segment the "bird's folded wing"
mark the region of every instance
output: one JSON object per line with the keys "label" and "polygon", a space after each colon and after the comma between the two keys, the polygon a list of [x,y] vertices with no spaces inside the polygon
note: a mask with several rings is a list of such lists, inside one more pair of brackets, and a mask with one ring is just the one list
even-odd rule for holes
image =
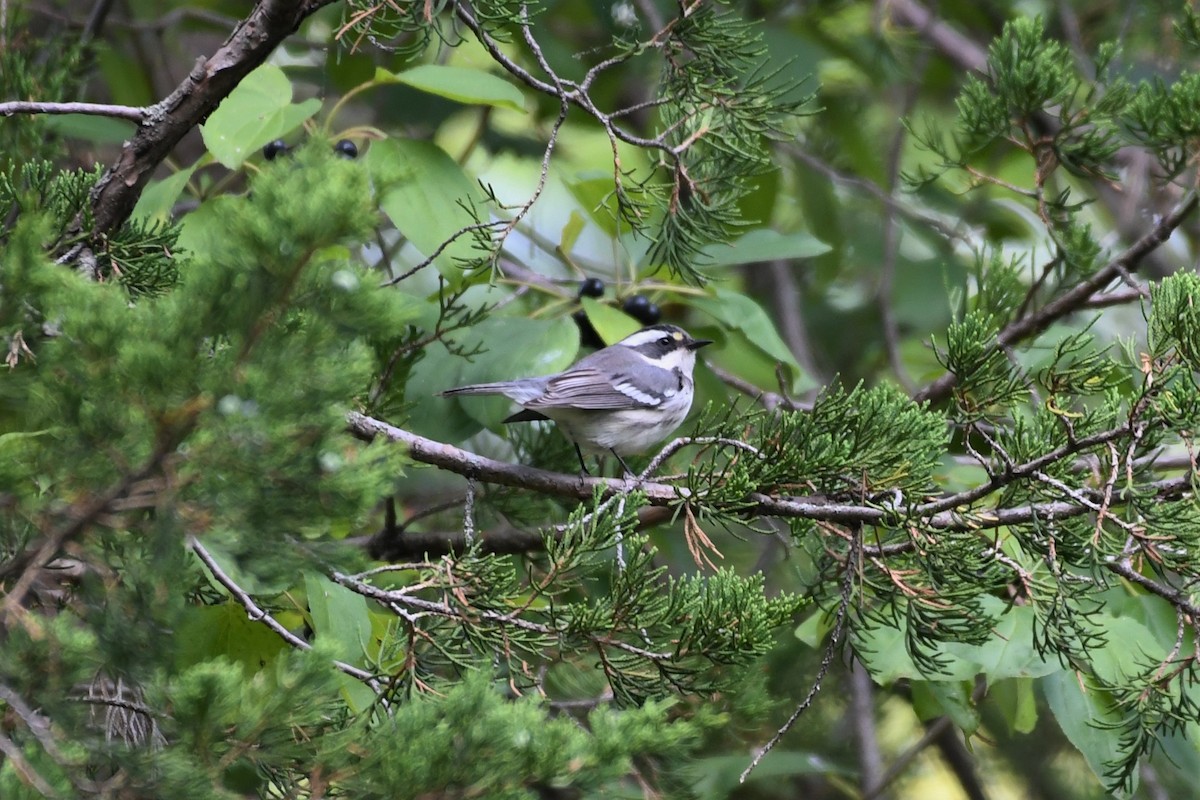
{"label": "bird's folded wing", "polygon": [[638,370],[605,375],[592,368],[572,369],[550,378],[542,396],[523,404],[528,408],[545,408],[568,407],[592,410],[619,410],[657,407],[682,390],[679,376],[672,371],[647,366]]}

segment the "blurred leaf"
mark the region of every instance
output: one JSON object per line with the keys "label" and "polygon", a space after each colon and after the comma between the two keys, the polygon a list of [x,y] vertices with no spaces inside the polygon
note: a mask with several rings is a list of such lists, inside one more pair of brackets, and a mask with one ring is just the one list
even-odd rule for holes
{"label": "blurred leaf", "polygon": [[606,345],[610,345],[643,328],[641,323],[622,311],[600,300],[588,297],[582,297],[580,302],[594,328]]}
{"label": "blurred leaf", "polygon": [[[1120,726],[1123,715],[1115,709],[1107,695],[1091,686],[1085,677],[1071,670],[1060,670],[1041,678],[1039,685],[1051,711],[1065,736],[1081,753],[1092,770],[1103,783],[1109,764],[1123,760],[1125,753],[1118,736],[1112,735],[1112,731]],[[1131,797],[1135,794],[1140,774],[1135,770],[1130,778],[1131,788],[1130,792],[1114,791],[1113,795],[1120,798]]]}
{"label": "blurred leaf", "polygon": [[[771,751],[749,777],[746,783],[767,786],[779,785],[788,776],[833,774],[850,777],[854,772],[825,759],[820,753],[777,748]],[[715,756],[698,760],[687,768],[687,774],[692,777],[692,790],[696,796],[705,800],[720,800],[738,795],[737,790],[741,784],[740,776],[749,763],[749,757],[746,753],[726,756]]]}
{"label": "blurred leaf", "polygon": [[1159,642],[1145,625],[1127,617],[1111,615],[1098,611],[1093,623],[1105,631],[1105,646],[1090,648],[1088,653],[1092,667],[1099,678],[1112,685],[1124,685],[1132,678],[1143,673],[1147,665],[1161,663],[1165,657],[1168,649]]}
{"label": "blurred leaf", "polygon": [[351,53],[347,47],[332,47],[327,50],[325,70],[332,82],[334,88],[344,93],[373,79],[376,69],[375,58],[371,53],[360,51]]}
{"label": "blurred leaf", "polygon": [[198,165],[181,170],[166,178],[150,183],[140,196],[132,214],[133,218],[164,221],[172,219],[172,211],[178,198],[183,191]]}
{"label": "blurred leaf", "polygon": [[[518,317],[491,317],[472,328],[463,338],[463,344],[468,348],[479,346],[488,348],[486,354],[463,364],[459,377],[464,384],[511,380],[548,374],[559,371],[572,363],[578,351],[579,336],[576,326],[569,317],[547,320]],[[514,408],[513,402],[505,398],[488,398],[467,397],[458,399],[467,414],[486,427],[495,428]]]}
{"label": "blurred leaf", "polygon": [[444,441],[460,441],[484,428],[495,428],[514,410],[514,404],[506,398],[495,396],[476,396],[457,398],[438,397],[435,393],[461,385],[517,379],[556,372],[569,365],[578,351],[578,331],[570,317],[549,320],[494,316],[453,337],[458,344],[469,352],[480,346],[485,351],[469,360],[450,352],[439,343],[428,348],[425,356],[416,366],[407,387],[406,401],[412,404],[413,425],[421,434]]}
{"label": "blurred leaf", "polygon": [[314,98],[292,105],[292,83],[278,66],[266,64],[251,72],[222,102],[199,128],[207,150],[223,165],[230,169],[237,169],[251,153],[298,127],[320,109],[321,101]]}
{"label": "blurred leaf", "polygon": [[466,104],[485,105],[523,111],[525,107],[524,96],[518,88],[504,79],[485,71],[462,67],[433,64],[424,64],[396,73],[380,68],[376,69],[375,80],[380,83],[401,83],[428,93]]}
{"label": "blurred leaf", "polygon": [[731,243],[711,245],[703,250],[705,258],[700,262],[706,267],[719,267],[782,260],[809,258],[829,252],[832,248],[810,234],[801,232],[782,234],[766,228],[749,232]]}
{"label": "blurred leaf", "polygon": [[794,636],[809,647],[815,649],[819,647],[833,626],[833,616],[818,610],[812,614],[794,630]]}
{"label": "blurred leaf", "polygon": [[1014,677],[1040,677],[1062,669],[1056,659],[1045,660],[1036,650],[1033,643],[1033,632],[1036,614],[1030,606],[1013,606],[1006,609],[1002,600],[986,595],[979,598],[984,610],[999,617],[993,629],[993,638],[981,646],[952,642],[941,645],[941,654],[950,658],[950,663],[943,672],[926,676],[917,668],[908,652],[904,632],[895,627],[872,621],[855,629],[856,651],[874,679],[884,685],[903,678],[929,678],[939,680],[968,680],[982,672],[991,682]]}
{"label": "blurred leaf", "polygon": [[[708,297],[688,297],[686,301],[694,307],[711,315],[728,327],[743,332],[750,343],[774,360],[792,369],[792,375],[798,378],[803,375],[803,371],[788,347],[783,341],[764,309],[748,296],[731,290],[718,287],[713,289],[713,295]],[[793,387],[793,391],[802,391]]]}
{"label": "blurred leaf", "polygon": [[250,620],[244,607],[237,603],[228,602],[217,605],[203,606],[189,606],[185,609],[183,620],[175,632],[174,640],[177,644],[176,667],[183,668],[223,656],[242,665],[249,675],[257,672],[269,663],[286,645],[284,641],[260,622]]}
{"label": "blurred leaf", "polygon": [[312,627],[319,641],[333,642],[338,659],[349,663],[361,664],[372,640],[371,622],[365,598],[319,574],[309,572],[305,577],[306,592]]}
{"label": "blurred leaf", "polygon": [[[484,202],[479,188],[445,152],[430,142],[407,139],[391,139],[373,144],[364,160],[377,189],[383,193],[380,206],[399,231],[406,236],[423,255],[428,257],[454,236],[478,220],[467,208],[477,208]],[[464,264],[480,258],[482,252],[474,247],[474,237],[463,233],[446,247],[434,262],[440,273],[456,287],[465,280]]]}
{"label": "blurred leaf", "polygon": [[987,702],[998,709],[1003,716],[1010,732],[1023,734],[1031,732],[1036,726],[1038,715],[1038,707],[1034,691],[1034,678],[1012,678],[991,683],[988,688]]}
{"label": "blurred leaf", "polygon": [[101,144],[119,144],[134,136],[137,127],[132,121],[86,114],[47,115],[43,121],[46,130],[68,138],[74,138]]}
{"label": "blurred leaf", "polygon": [[972,735],[979,727],[980,720],[978,710],[971,701],[971,681],[924,681],[916,680],[911,682],[914,709],[922,721],[928,721],[944,715],[950,717],[954,724],[968,736]]}
{"label": "blurred leaf", "polygon": [[571,211],[569,221],[563,226],[559,246],[561,252],[565,255],[569,255],[586,223],[583,217],[576,211]]}
{"label": "blurred leaf", "polygon": [[583,207],[589,211],[592,221],[610,236],[616,236],[621,229],[616,214],[616,203],[614,195],[614,184],[611,172],[592,172],[580,173],[575,180],[565,182],[566,186]]}
{"label": "blurred leaf", "polygon": [[125,49],[101,44],[95,48],[97,61],[112,103],[137,107],[147,106],[159,100],[151,81],[151,72],[143,67],[134,55]]}

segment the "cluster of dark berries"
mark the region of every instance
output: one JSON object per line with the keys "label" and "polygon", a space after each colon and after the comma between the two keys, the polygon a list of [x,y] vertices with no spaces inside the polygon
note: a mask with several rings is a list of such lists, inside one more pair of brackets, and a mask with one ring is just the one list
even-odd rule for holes
{"label": "cluster of dark berries", "polygon": [[[269,161],[273,161],[277,156],[287,154],[290,149],[284,139],[275,139],[263,147],[263,157]],[[350,139],[340,139],[333,147],[335,153],[345,158],[354,159],[358,156],[358,148]]]}
{"label": "cluster of dark berries", "polygon": [[[622,302],[622,310],[645,325],[653,325],[660,321],[662,316],[660,307],[643,295],[636,294],[628,297]],[[581,344],[586,347],[601,348],[606,345],[596,331],[584,311],[580,308],[572,316],[580,330]],[[601,298],[605,291],[605,284],[600,278],[591,277],[583,280],[578,287],[577,297]]]}

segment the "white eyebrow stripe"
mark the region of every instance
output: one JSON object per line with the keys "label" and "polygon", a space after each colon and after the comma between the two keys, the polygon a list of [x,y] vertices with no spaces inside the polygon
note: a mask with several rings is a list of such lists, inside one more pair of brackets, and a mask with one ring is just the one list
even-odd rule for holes
{"label": "white eyebrow stripe", "polygon": [[647,405],[659,405],[662,401],[662,396],[657,394],[650,394],[639,389],[631,383],[622,381],[613,385],[615,389],[630,398],[640,403]]}

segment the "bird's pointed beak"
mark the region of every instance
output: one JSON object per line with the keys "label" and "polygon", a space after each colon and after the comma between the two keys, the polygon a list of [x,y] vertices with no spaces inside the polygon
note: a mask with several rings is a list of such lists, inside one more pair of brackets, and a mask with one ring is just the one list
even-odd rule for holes
{"label": "bird's pointed beak", "polygon": [[686,346],[688,350],[695,351],[713,343],[713,340],[706,340],[694,339],[689,341]]}

